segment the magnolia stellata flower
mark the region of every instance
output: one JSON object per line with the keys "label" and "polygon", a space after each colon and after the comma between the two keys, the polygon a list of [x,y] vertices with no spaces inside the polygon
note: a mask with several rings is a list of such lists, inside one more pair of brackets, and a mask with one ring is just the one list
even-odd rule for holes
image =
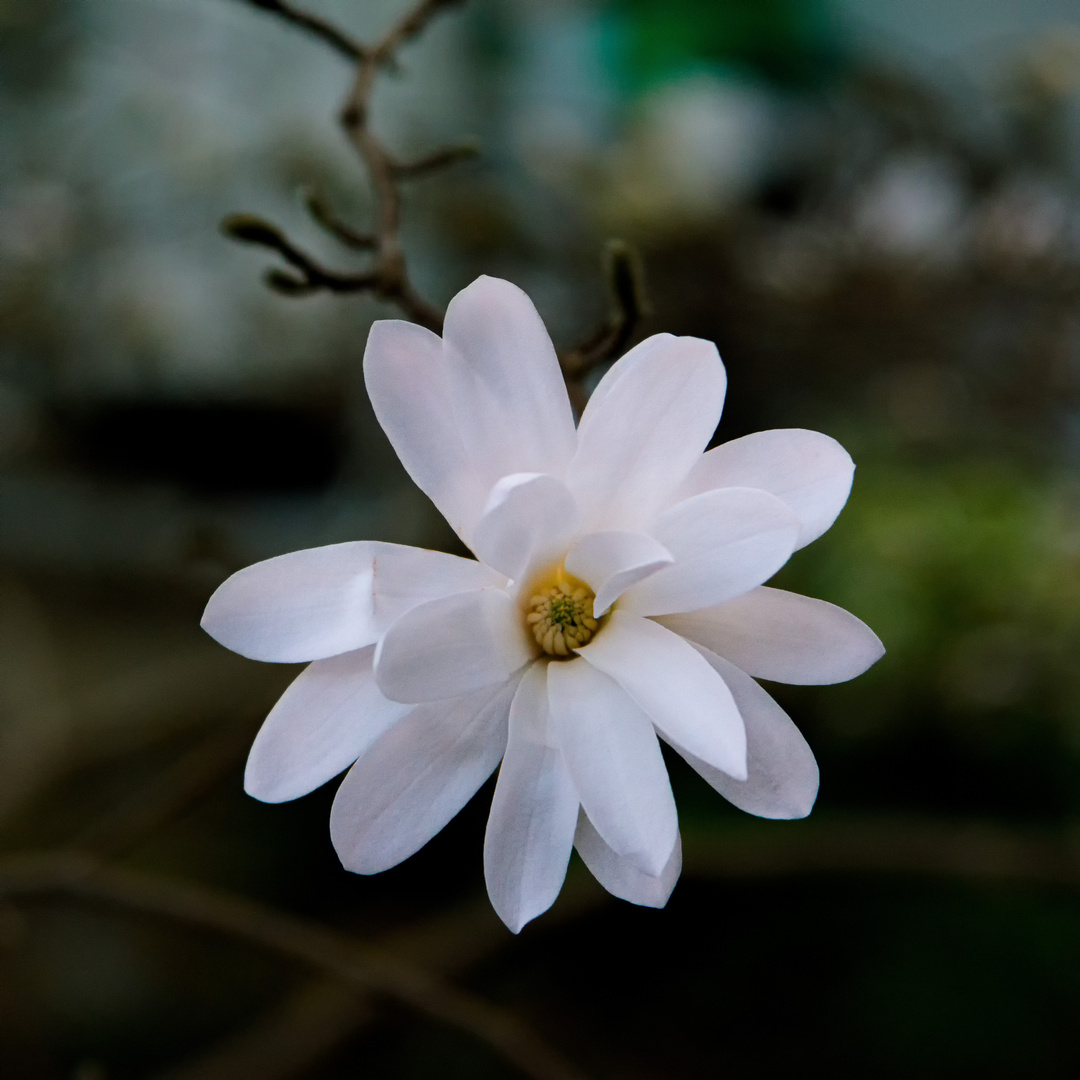
{"label": "magnolia stellata flower", "polygon": [[268,803],[297,798],[349,768],[331,810],[331,839],[346,869],[370,875],[400,863],[441,830],[498,767],[484,850],[485,878],[494,909],[514,932],[550,906],[562,886],[572,846],[609,892],[639,904],[664,906],[682,866],[676,811],[658,735],[734,805],[759,816],[794,819],[810,812],[818,787],[817,765],[801,733],[754,679],[823,684],[849,679],[880,658],[882,645],[865,624],[835,606],[762,585],[800,548],[828,529],[847,499],[854,470],[850,457],[831,437],[803,430],[764,431],[705,451],[722,412],[727,374],[712,343],[659,333],[632,349],[601,379],[576,426],[553,346],[530,299],[509,282],[481,277],[450,302],[443,339],[411,323],[384,320],[372,326],[364,361],[366,384],[376,415],[409,473],[475,554],[476,560],[388,543],[357,541],[295,552],[248,567],[229,578],[208,602],[202,624],[220,643],[254,660],[310,663],[275,705],[255,739],[246,767],[245,790]]}

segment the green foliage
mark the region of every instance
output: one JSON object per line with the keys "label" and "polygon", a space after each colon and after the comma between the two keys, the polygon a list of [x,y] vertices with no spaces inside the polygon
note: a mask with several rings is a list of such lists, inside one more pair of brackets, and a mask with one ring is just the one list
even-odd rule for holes
{"label": "green foliage", "polygon": [[828,19],[825,5],[819,0],[726,0],[705,4],[690,0],[616,0],[614,7],[625,16],[625,68],[631,83],[648,84],[704,64],[732,64],[749,67],[779,81],[805,84],[818,82],[834,70],[841,54]]}

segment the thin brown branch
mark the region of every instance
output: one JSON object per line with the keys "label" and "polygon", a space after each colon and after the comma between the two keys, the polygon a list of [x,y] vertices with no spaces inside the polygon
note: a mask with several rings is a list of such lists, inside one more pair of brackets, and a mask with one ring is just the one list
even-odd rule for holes
{"label": "thin brown branch", "polygon": [[318,38],[344,57],[355,62],[363,58],[366,54],[365,48],[342,31],[324,19],[301,10],[282,0],[245,0],[252,6],[274,15]]}
{"label": "thin brown branch", "polygon": [[477,1037],[533,1080],[575,1080],[579,1074],[512,1014],[437,979],[420,968],[353,939],[225,892],[103,865],[95,859],[78,853],[49,852],[0,859],[0,896],[11,899],[64,895],[102,902],[130,910],[169,918],[201,929],[229,935],[330,974],[358,988],[386,996]]}
{"label": "thin brown branch", "polygon": [[640,259],[636,251],[624,241],[612,239],[606,244],[604,259],[604,270],[610,293],[611,309],[607,321],[583,342],[560,358],[564,377],[569,385],[580,384],[586,374],[596,366],[617,358],[624,350],[649,310],[646,296]]}
{"label": "thin brown branch", "polygon": [[347,273],[326,268],[292,242],[275,226],[253,215],[235,214],[227,217],[221,224],[222,231],[232,239],[273,250],[298,271],[296,275],[273,269],[267,272],[266,279],[269,285],[285,295],[298,296],[320,291],[339,293],[353,293],[363,291],[380,291],[378,276],[375,272]]}
{"label": "thin brown branch", "polygon": [[308,189],[304,194],[304,203],[312,217],[317,223],[346,246],[356,250],[369,251],[377,246],[377,238],[373,235],[360,232],[337,216],[324,198],[314,190]]}
{"label": "thin brown branch", "polygon": [[[355,64],[352,85],[338,117],[346,135],[360,156],[367,171],[375,203],[375,224],[370,234],[344,224],[321,202],[308,207],[320,224],[350,248],[371,252],[371,265],[365,273],[347,274],[327,269],[295,246],[277,228],[260,221],[261,238],[226,229],[232,236],[275,249],[296,269],[297,273],[271,269],[265,278],[269,286],[284,295],[299,297],[322,291],[341,293],[369,292],[398,306],[409,318],[438,333],[442,329],[443,313],[419,295],[409,277],[400,237],[401,211],[400,181],[464,159],[475,151],[461,147],[440,151],[412,164],[398,164],[368,125],[370,100],[379,73],[393,66],[398,49],[421,33],[434,16],[464,0],[422,0],[404,14],[373,46],[359,43],[328,22],[292,6],[287,0],[246,0],[252,4],[320,38]],[[258,220],[249,217],[248,226]]]}
{"label": "thin brown branch", "polygon": [[371,51],[372,58],[381,64],[392,59],[400,47],[420,34],[432,18],[449,8],[463,4],[466,0],[421,0],[418,4],[404,15],[384,36]]}
{"label": "thin brown branch", "polygon": [[477,143],[464,143],[456,146],[447,147],[410,162],[391,161],[391,171],[397,180],[407,180],[421,178],[434,172],[477,157],[480,151]]}

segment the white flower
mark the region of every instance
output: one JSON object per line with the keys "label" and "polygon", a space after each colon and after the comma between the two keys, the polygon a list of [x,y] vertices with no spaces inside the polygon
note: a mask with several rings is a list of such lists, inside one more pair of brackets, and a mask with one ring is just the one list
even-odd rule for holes
{"label": "white flower", "polygon": [[414,853],[446,825],[501,763],[487,828],[483,861],[489,894],[499,915],[514,932],[550,906],[560,889],[573,845],[605,889],[635,903],[663,907],[682,867],[676,810],[657,734],[735,806],[764,817],[793,818],[808,814],[819,786],[816,761],[796,727],[753,678],[809,684],[843,681],[861,673],[884,652],[877,637],[858,619],[830,604],[762,586],[799,548],[826,531],[848,498],[854,466],[843,448],[824,435],[802,430],[765,431],[704,452],[718,422],[726,389],[726,372],[712,343],[658,334],[632,349],[602,378],[576,427],[551,341],[527,295],[508,282],[481,277],[450,302],[443,339],[409,322],[385,321],[373,325],[363,364],[374,410],[406,468],[479,560],[364,540],[295,552],[248,567],[229,578],[210,599],[201,625],[221,643],[253,660],[310,662],[270,712],[249,754],[244,787],[254,797],[276,803],[306,794],[350,766],[331,809],[331,838],[346,869],[365,874],[386,870]]}

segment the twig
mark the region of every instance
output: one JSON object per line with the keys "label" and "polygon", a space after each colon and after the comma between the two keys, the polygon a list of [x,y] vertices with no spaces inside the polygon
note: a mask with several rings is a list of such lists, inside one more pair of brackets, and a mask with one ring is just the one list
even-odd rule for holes
{"label": "twig", "polygon": [[364,47],[327,21],[296,8],[282,0],[246,0],[253,6],[277,16],[320,39],[349,60],[358,61],[367,53]]}
{"label": "twig", "polygon": [[351,61],[355,67],[352,85],[339,116],[340,124],[366,167],[374,197],[376,224],[370,235],[345,225],[322,200],[308,200],[308,207],[320,224],[350,248],[371,252],[371,265],[365,272],[351,274],[327,269],[295,245],[276,227],[250,215],[234,215],[222,224],[228,236],[276,250],[298,273],[270,270],[265,277],[268,285],[284,295],[297,297],[325,291],[341,294],[368,292],[397,305],[412,320],[437,332],[442,328],[443,313],[418,294],[409,277],[400,238],[401,198],[398,182],[474,156],[474,147],[460,147],[439,151],[411,164],[398,163],[368,125],[370,100],[379,72],[393,65],[399,48],[419,34],[436,14],[464,0],[420,0],[374,46],[361,44],[325,20],[311,15],[282,0],[246,0],[249,3],[315,35]]}
{"label": "twig", "polygon": [[314,220],[346,246],[356,250],[369,251],[377,246],[377,239],[374,235],[359,232],[336,215],[327,202],[318,193],[311,189],[304,191],[304,203]]}
{"label": "twig", "polygon": [[299,272],[295,275],[276,269],[269,269],[265,276],[268,285],[284,295],[293,296],[307,295],[322,290],[338,293],[352,293],[371,290],[380,292],[378,277],[374,272],[350,274],[325,268],[291,242],[277,227],[253,215],[229,215],[221,224],[222,231],[231,238],[247,243],[268,248],[277,252]]}
{"label": "twig", "polygon": [[417,179],[443,168],[477,157],[480,153],[479,146],[474,143],[466,143],[455,146],[447,147],[410,162],[391,161],[392,174],[399,180]]}
{"label": "twig", "polygon": [[578,1074],[513,1015],[466,992],[453,988],[421,970],[350,938],[225,892],[182,882],[167,881],[133,871],[105,866],[92,857],[66,851],[0,859],[0,895],[9,898],[61,895],[77,896],[173,919],[243,940],[329,973],[357,987],[382,994],[480,1038],[523,1074],[538,1080],[575,1080]]}
{"label": "twig", "polygon": [[580,383],[586,374],[596,366],[616,358],[623,352],[649,309],[644,286],[643,273],[637,251],[626,242],[614,239],[607,242],[604,257],[604,270],[610,291],[611,310],[607,321],[581,344],[560,357],[560,363],[567,383]]}

